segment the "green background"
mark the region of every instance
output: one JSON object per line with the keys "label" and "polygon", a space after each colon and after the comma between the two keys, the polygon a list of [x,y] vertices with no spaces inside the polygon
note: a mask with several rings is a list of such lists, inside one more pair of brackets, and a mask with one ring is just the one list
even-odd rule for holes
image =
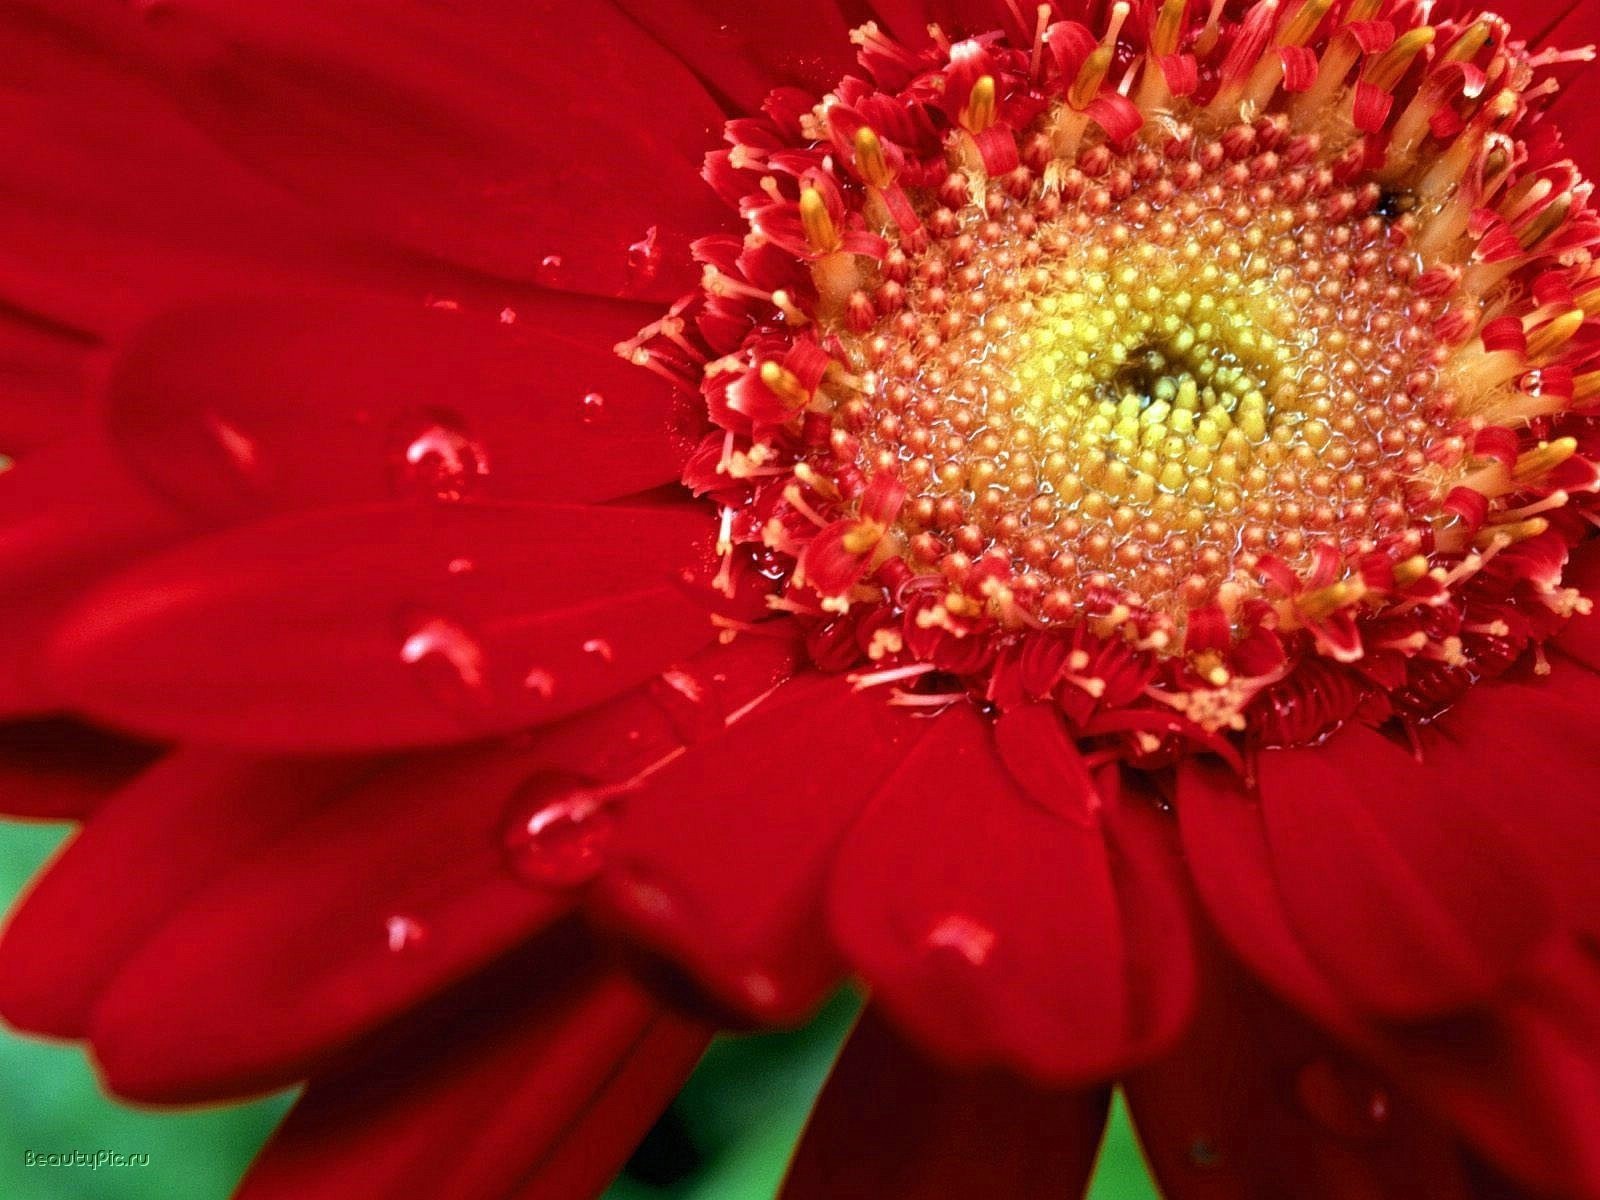
{"label": "green background", "polygon": [[[0,1197],[4,1200],[223,1200],[291,1102],[288,1095],[248,1105],[182,1113],[138,1111],[105,1100],[80,1050],[38,1042],[0,1033]],[[855,1000],[842,995],[806,1030],[795,1033],[721,1040],[712,1047],[680,1100],[679,1111],[704,1159],[701,1169],[685,1181],[665,1190],[623,1178],[606,1200],[765,1200],[773,1195],[792,1146],[854,1012]],[[1118,1106],[1095,1179],[1091,1200],[1146,1200],[1155,1196],[1122,1108]],[[4,824],[0,826],[0,901],[7,905],[63,838],[64,826]],[[53,1168],[24,1166],[25,1150],[48,1152],[91,1148],[150,1154],[147,1167]]]}

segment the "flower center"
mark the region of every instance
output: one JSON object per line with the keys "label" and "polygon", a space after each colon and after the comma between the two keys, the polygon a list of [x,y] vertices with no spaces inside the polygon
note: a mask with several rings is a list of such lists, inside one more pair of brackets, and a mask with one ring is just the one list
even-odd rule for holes
{"label": "flower center", "polygon": [[934,706],[965,694],[999,707],[1053,701],[1079,740],[1131,759],[1163,761],[1189,742],[1230,754],[1234,732],[1271,745],[1316,739],[1344,721],[1429,720],[1478,680],[1540,658],[1537,645],[1590,602],[1561,581],[1569,552],[1595,522],[1600,437],[1587,408],[1599,396],[1600,224],[1588,208],[1591,190],[1541,123],[1549,66],[1586,57],[1530,50],[1496,17],[1429,23],[1429,8],[1385,0],[1267,0],[1235,5],[1112,3],[1098,29],[996,5],[1001,29],[912,51],[867,25],[854,34],[866,78],[847,78],[821,102],[775,91],[761,118],[732,122],[705,175],[750,224],[747,236],[697,242],[704,288],[618,351],[702,396],[711,424],[684,472],[687,486],[719,504],[723,586],[749,571],[770,583],[769,607],[803,621],[814,662],[891,688],[895,703]]}
{"label": "flower center", "polygon": [[1085,166],[1045,171],[1024,189],[1021,173],[975,197],[966,174],[954,170],[938,185],[929,248],[914,258],[890,252],[869,329],[840,338],[861,391],[836,405],[832,463],[814,459],[819,470],[898,474],[909,492],[896,524],[912,569],[962,577],[987,558],[1005,561],[1011,593],[1034,614],[1070,619],[1091,596],[1181,621],[1189,609],[1223,599],[1229,609],[1263,588],[1258,561],[1272,553],[1299,575],[1310,570],[1312,546],[1331,539],[1369,551],[1407,526],[1405,487],[1451,432],[1450,397],[1437,383],[1442,350],[1426,323],[1434,305],[1413,290],[1427,266],[1405,242],[1416,221],[1381,216],[1382,189],[1341,187],[1315,162],[1290,163],[1249,130],[1224,141],[1194,139],[1167,152],[1096,150]]}

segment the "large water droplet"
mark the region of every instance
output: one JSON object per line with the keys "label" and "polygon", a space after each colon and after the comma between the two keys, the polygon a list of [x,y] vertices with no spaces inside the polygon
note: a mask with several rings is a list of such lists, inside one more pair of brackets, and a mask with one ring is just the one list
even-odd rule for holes
{"label": "large water droplet", "polygon": [[416,946],[426,938],[426,929],[422,924],[412,917],[402,914],[396,914],[386,918],[385,929],[388,949],[395,954]]}
{"label": "large water droplet", "polygon": [[445,501],[460,501],[480,492],[490,471],[488,457],[483,446],[469,434],[465,422],[459,415],[440,409],[428,409],[397,421],[392,473],[396,492]]}
{"label": "large water droplet", "polygon": [[407,622],[400,650],[401,661],[416,669],[424,687],[442,703],[451,708],[480,708],[489,702],[485,655],[479,642],[459,624],[448,618],[436,615],[420,615]]}
{"label": "large water droplet", "polygon": [[538,776],[519,789],[511,802],[503,832],[503,847],[508,865],[520,878],[544,886],[562,888],[575,887],[588,881],[600,870],[617,826],[611,791],[589,780],[561,772]]}
{"label": "large water droplet", "polygon": [[1384,1132],[1392,1114],[1393,1100],[1388,1090],[1375,1078],[1358,1066],[1323,1058],[1312,1061],[1301,1068],[1295,1077],[1295,1092],[1303,1109],[1310,1118],[1325,1129],[1340,1136],[1356,1140],[1372,1140]]}

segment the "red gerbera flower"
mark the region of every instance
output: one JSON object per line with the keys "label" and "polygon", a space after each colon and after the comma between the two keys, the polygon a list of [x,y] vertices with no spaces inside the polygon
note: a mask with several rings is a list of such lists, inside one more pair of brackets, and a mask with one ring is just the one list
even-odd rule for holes
{"label": "red gerbera flower", "polygon": [[245,1197],[588,1197],[602,1189],[720,1026],[796,1022],[853,974],[872,994],[791,1170],[789,1197],[1047,1196],[1081,1188],[1117,1080],[1171,1197],[1600,1196],[1600,763],[1588,725],[1600,701],[1595,515],[1600,512],[1600,227],[1584,172],[1599,148],[1581,118],[1591,5],[1528,0],[1501,17],[1430,0],[900,0],[751,6],[704,0],[386,5],[42,2],[6,12],[5,336],[4,691],[9,808],[85,820],[0,944],[0,1011],[21,1028],[90,1042],[112,1090],[141,1101],[194,1102],[311,1082],[242,1189]]}

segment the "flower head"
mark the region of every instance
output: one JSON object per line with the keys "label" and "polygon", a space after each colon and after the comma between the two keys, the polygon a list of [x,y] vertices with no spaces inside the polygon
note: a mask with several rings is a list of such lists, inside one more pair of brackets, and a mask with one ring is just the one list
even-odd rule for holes
{"label": "flower head", "polygon": [[1600,1196],[1600,810],[1592,801],[1600,639],[1595,624],[1600,287],[1583,88],[1588,7],[1530,2],[1502,15],[1411,0],[886,0],[792,4],[401,5],[381,27],[358,5],[161,4],[42,6],[1,18],[35,175],[7,199],[6,331],[36,380],[4,414],[7,767],[19,811],[85,819],[0,942],[0,1012],[22,1028],[90,1041],[112,1089],[139,1100],[194,1102],[311,1080],[304,1099],[243,1187],[246,1197],[597,1195],[720,1027],[798,1022],[852,975],[872,994],[794,1161],[788,1196],[1048,1195],[1081,1188],[1117,1081],[1170,1196],[1407,1195],[1425,1161],[1444,1195]]}

